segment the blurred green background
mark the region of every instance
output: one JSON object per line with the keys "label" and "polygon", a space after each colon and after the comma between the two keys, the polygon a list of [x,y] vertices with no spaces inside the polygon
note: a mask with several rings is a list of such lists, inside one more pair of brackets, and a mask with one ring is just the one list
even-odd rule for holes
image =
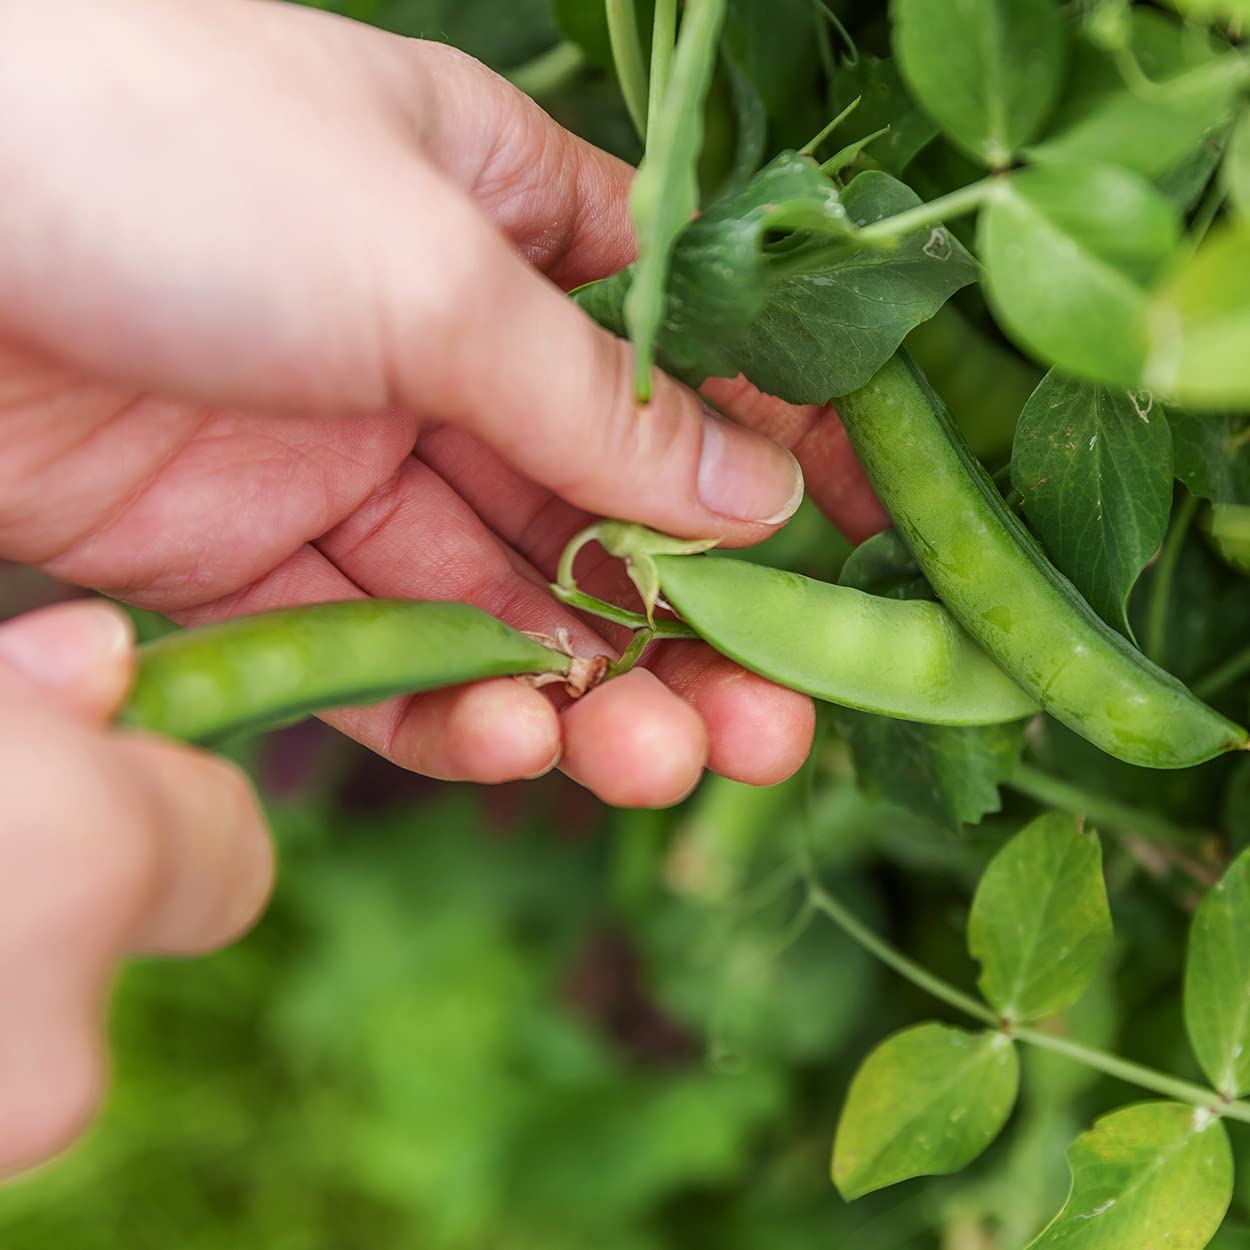
{"label": "blurred green background", "polygon": [[[112,1007],[114,1086],[101,1120],[69,1155],[0,1192],[2,1250],[524,1250],[1016,1250],[1051,1216],[1066,1195],[1065,1146],[1094,1113],[1139,1096],[1049,1056],[1028,1055],[1023,1100],[1001,1142],[959,1178],[911,1182],[846,1207],[827,1179],[831,1138],[849,1075],[874,1042],[906,1022],[944,1014],[819,921],[798,929],[797,844],[811,845],[830,888],[911,953],[962,986],[974,979],[961,939],[972,883],[991,852],[1033,809],[1018,795],[975,829],[944,830],[857,790],[844,747],[823,726],[812,763],[790,784],[757,792],[712,778],[681,808],[665,813],[608,811],[562,777],[486,790],[433,783],[401,773],[312,722],[238,748],[271,811],[282,864],[275,900],[258,929],[231,950],[197,963],[136,962],[121,977]],[[1120,842],[1107,851],[1120,946],[1117,971],[1062,1024],[1077,1035],[1189,1076],[1176,984],[1190,893],[1181,877]],[[546,107],[596,142],[630,158],[636,144],[609,75],[590,64],[572,75],[543,56],[559,42],[547,0],[342,0],[333,8],[394,30],[450,40],[541,88]],[[802,64],[767,56],[767,39],[809,1],[780,0],[744,47],[761,52],[755,80],[800,130],[823,109]],[[772,563],[832,578],[848,549],[809,507],[760,553]],[[68,593],[27,569],[0,569],[0,617]],[[1134,793],[1140,782],[1057,742],[1060,770]],[[1244,1192],[1218,1246],[1248,1246]]]}

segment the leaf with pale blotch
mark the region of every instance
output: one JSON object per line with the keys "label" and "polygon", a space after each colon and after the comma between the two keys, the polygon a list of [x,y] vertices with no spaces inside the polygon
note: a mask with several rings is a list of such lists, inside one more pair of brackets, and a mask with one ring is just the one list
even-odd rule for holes
{"label": "leaf with pale blotch", "polygon": [[1062,813],[1048,813],[1031,822],[1004,845],[988,865],[978,885],[969,917],[968,941],[971,954],[981,965],[980,987],[987,1001],[1005,1018],[1020,1021],[1034,1020],[1064,1010],[1080,998],[1100,969],[1110,945],[1112,928],[1101,864],[1101,848],[1096,834],[1082,831],[1075,817]]}
{"label": "leaf with pale blotch", "polygon": [[975,159],[995,168],[1007,165],[1015,152],[1035,135],[1046,118],[1063,85],[1067,40],[1061,6],[1053,0],[893,0],[890,6],[895,54],[903,75],[917,101],[955,143]]}
{"label": "leaf with pale blotch", "polygon": [[880,1044],[866,1059],[854,1077],[838,1125],[834,1147],[832,1174],[839,1192],[847,1201],[915,1176],[953,1173],[973,1161],[997,1136],[1013,1108],[1018,1090],[1019,1065],[1014,1045],[1000,1032],[972,1033],[931,1022],[899,1032]]}
{"label": "leaf with pale blotch", "polygon": [[1250,1091],[1250,852],[1244,852],[1202,900],[1191,923],[1184,987],[1185,1020],[1191,1043],[1205,1073],[1222,1095],[1235,1098]]}
{"label": "leaf with pale blotch", "polygon": [[1232,1197],[1233,1162],[1227,1135],[1221,1123],[1206,1109],[1169,1102],[1148,1102],[1122,1108],[1104,1117],[1074,1142],[1068,1153],[1072,1182],[1068,1200],[1056,1219],[1030,1244],[1028,1250],[1189,1250],[1202,1250],[1218,1230]]}
{"label": "leaf with pale blotch", "polygon": [[1058,568],[1067,575],[1106,622],[1131,638],[1127,599],[1143,568],[1158,549],[1166,532],[1172,501],[1172,443],[1165,411],[1149,394],[1108,388],[1071,379],[1052,370],[1041,382],[1022,410],[1015,435],[1011,464],[1012,484],[1020,493],[1027,518]]}

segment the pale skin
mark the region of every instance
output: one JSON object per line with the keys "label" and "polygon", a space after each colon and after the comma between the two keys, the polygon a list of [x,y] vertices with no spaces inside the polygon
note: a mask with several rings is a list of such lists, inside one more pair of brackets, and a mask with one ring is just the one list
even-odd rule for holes
{"label": "pale skin", "polygon": [[[617,653],[623,638],[564,609],[543,590],[564,542],[594,515],[623,516],[677,534],[748,545],[774,533],[807,489],[852,539],[870,534],[883,520],[830,411],[787,407],[737,380],[709,384],[706,393],[735,423],[707,416],[695,395],[660,375],[647,410],[632,401],[630,349],[592,325],[560,291],[615,270],[632,258],[627,167],[569,135],[499,77],[454,51],[267,0],[86,0],[49,6],[0,1],[0,250],[0,554],[190,623],[287,604],[365,595],[470,600],[525,630],[569,634],[578,654]],[[124,616],[107,606],[75,604],[0,625],[0,1173],[27,1167],[63,1147],[89,1118],[104,1085],[100,1009],[114,965],[129,953],[197,954],[229,941],[251,924],[270,891],[273,858],[261,814],[242,774],[209,755],[107,727],[127,684],[134,653]],[[699,645],[656,647],[646,666],[574,703],[507,679],[331,715],[330,722],[401,766],[436,777],[492,783],[559,768],[611,804],[661,806],[687,795],[706,768],[758,785],[789,776],[810,749],[810,702],[749,675]],[[626,593],[620,570],[588,556],[578,575],[586,590],[611,598]]]}

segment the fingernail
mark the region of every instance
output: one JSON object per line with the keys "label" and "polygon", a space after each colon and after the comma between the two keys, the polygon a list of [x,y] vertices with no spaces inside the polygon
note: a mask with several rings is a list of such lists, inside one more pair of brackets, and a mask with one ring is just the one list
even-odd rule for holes
{"label": "fingernail", "polygon": [[700,501],[709,510],[723,516],[764,525],[777,525],[792,516],[803,498],[804,482],[798,462],[787,450],[763,436],[728,422],[709,411],[705,411],[702,446],[697,481]]}
{"label": "fingernail", "polygon": [[59,604],[22,615],[0,626],[0,660],[34,683],[55,690],[114,684],[117,667],[128,662],[134,639],[130,620],[121,610],[100,600]]}

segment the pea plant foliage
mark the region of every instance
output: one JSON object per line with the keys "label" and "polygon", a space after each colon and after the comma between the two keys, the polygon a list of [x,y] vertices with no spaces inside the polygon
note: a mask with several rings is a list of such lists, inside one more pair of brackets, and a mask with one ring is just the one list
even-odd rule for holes
{"label": "pea plant foliage", "polygon": [[[884,499],[909,500],[907,515],[839,563],[846,594],[937,601],[1042,706],[1042,713],[994,724],[923,723],[848,706],[832,709],[833,753],[862,789],[946,846],[992,845],[963,918],[976,992],[890,944],[827,887],[822,859],[800,846],[801,919],[825,918],[936,1003],[941,1017],[889,1033],[851,1076],[833,1138],[832,1180],[847,1201],[917,1177],[954,1173],[978,1160],[1013,1117],[1036,1062],[1069,1064],[1110,1077],[1122,1105],[1095,1107],[1067,1138],[1068,1200],[1011,1244],[1070,1250],[1197,1250],[1218,1236],[1235,1189],[1229,1126],[1250,1118],[1250,875],[1250,781],[1242,748],[1250,666],[1250,71],[1247,0],[892,0],[888,3],[732,0],[559,0],[552,8],[565,39],[615,80],[639,133],[641,157],[631,200],[640,248],[636,263],[571,295],[596,320],[633,342],[639,403],[647,402],[653,364],[692,385],[741,374],[762,391],[797,404],[839,405],[868,429],[892,360],[904,358],[954,439],[953,465],[994,509],[1026,575],[1053,589],[1133,682],[1209,704],[1226,753],[1189,768],[1178,751],[1151,769],[1148,730],[1130,696],[1099,710],[1115,731],[1101,738],[1058,707],[1047,671],[1012,653],[1010,601],[974,620],[979,537],[934,551],[907,495],[880,487],[908,470],[909,426],[868,468]],[[1188,920],[1188,944],[1169,992],[1193,1053],[1166,1070],[1117,1052],[1110,1030],[1082,1035],[1094,1001],[1113,997],[1120,909],[1135,923],[1117,883],[1125,871],[1151,873]],[[639,630],[662,628],[664,570],[681,551],[620,541],[647,609]],[[556,589],[568,602],[609,612],[577,591],[570,573]]]}

